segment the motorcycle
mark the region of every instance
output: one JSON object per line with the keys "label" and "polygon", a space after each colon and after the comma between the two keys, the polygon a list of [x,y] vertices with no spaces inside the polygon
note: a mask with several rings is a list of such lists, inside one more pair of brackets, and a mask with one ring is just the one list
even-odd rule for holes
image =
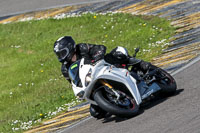
{"label": "motorcycle", "polygon": [[[141,60],[134,60],[131,64],[127,64],[127,68],[119,68],[114,65],[110,64],[103,59],[96,62],[92,64],[85,64],[85,58],[77,61],[70,66],[69,71],[69,76],[71,80],[72,87],[75,95],[82,99],[86,99],[90,104],[95,105],[99,107],[103,110],[117,116],[124,117],[130,117],[134,116],[138,114],[140,105],[144,103],[153,96],[159,93],[168,95],[173,94],[176,90],[177,86],[175,81],[173,77],[168,73],[164,70],[153,65],[151,65],[151,69],[145,73],[140,70],[135,70],[129,71],[128,67],[134,67],[134,63]],[[140,48],[136,48],[134,57],[135,57]]]}

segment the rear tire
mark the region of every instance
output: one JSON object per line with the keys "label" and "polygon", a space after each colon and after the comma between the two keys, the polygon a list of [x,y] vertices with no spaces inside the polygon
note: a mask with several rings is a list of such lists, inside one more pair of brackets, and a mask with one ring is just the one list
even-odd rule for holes
{"label": "rear tire", "polygon": [[103,90],[105,89],[99,89],[94,95],[94,99],[98,105],[99,106],[104,110],[112,114],[122,117],[131,117],[137,115],[139,110],[139,107],[135,101],[136,100],[132,100],[133,104],[134,104],[133,107],[134,108],[128,109],[126,109],[118,106],[110,102],[103,93],[107,93]]}
{"label": "rear tire", "polygon": [[176,92],[177,86],[175,79],[167,72],[166,71],[162,69],[157,67],[158,70],[160,74],[161,74],[167,78],[159,81],[161,82],[157,82],[159,86],[160,86],[162,90],[161,93],[164,95],[172,95]]}

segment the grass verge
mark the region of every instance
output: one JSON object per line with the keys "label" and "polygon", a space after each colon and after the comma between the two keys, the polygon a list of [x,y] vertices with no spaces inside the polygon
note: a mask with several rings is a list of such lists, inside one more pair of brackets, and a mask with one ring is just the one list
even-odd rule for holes
{"label": "grass verge", "polygon": [[85,43],[100,44],[104,44],[107,48],[107,53],[117,46],[123,46],[127,48],[131,56],[134,52],[134,48],[140,46],[142,50],[137,57],[149,62],[154,57],[160,54],[163,48],[167,47],[169,38],[174,34],[174,29],[167,20],[158,17],[140,16],[135,16],[128,14],[114,14],[110,13],[105,15],[95,14],[87,14],[77,17],[66,18],[59,20],[55,19],[37,20],[0,25],[0,88],[0,132],[10,132],[15,131],[20,132],[31,127],[35,123],[39,122],[44,118],[49,118],[56,114],[56,110],[64,110],[69,106],[62,106],[72,102],[77,103],[70,85],[62,76],[60,69],[60,64],[53,52],[53,44],[60,36],[70,35],[75,39],[76,43],[87,42]]}

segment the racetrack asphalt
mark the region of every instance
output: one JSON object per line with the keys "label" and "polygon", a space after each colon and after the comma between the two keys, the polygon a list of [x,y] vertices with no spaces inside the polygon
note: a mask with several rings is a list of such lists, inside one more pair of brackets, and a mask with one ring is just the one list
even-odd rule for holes
{"label": "racetrack asphalt", "polygon": [[0,17],[14,15],[28,12],[42,10],[51,8],[60,7],[71,5],[81,4],[90,3],[106,1],[113,1],[111,0],[0,0]]}
{"label": "racetrack asphalt", "polygon": [[119,118],[114,116],[110,118],[97,120],[93,118],[91,118],[70,128],[68,128],[57,133],[199,133],[200,131],[200,86],[200,77],[199,79],[200,71],[200,61],[196,62],[196,63],[182,71],[178,73],[174,76],[176,80],[178,87],[176,95],[166,98],[161,98],[154,100],[149,104],[143,107],[141,112],[138,116],[128,119]]}

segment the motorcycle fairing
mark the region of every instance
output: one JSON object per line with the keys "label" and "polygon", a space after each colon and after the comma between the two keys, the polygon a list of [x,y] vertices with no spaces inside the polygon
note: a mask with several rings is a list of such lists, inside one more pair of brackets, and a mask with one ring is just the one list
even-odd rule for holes
{"label": "motorcycle fairing", "polygon": [[[86,99],[91,102],[91,103],[96,104],[94,100],[92,98],[91,100],[92,90],[95,89],[94,86],[98,80],[102,79],[113,80],[121,83],[125,85],[132,95],[138,105],[142,102],[141,97],[136,84],[136,80],[132,77],[127,69],[117,68],[114,66],[108,63],[103,60],[101,60],[97,63],[95,65],[85,64],[84,63],[84,59],[85,58],[81,59],[79,66],[79,76],[83,87],[77,87],[72,81],[72,87],[75,95],[76,95],[80,92],[83,91],[85,92],[84,97]],[[85,83],[85,78],[87,74],[90,69],[92,70],[92,80],[88,86],[86,88]]]}
{"label": "motorcycle fairing", "polygon": [[135,100],[138,105],[142,102],[141,97],[136,84],[136,80],[132,77],[127,69],[117,68],[109,64],[110,65],[104,65],[107,64],[103,59],[99,64],[97,64],[93,70],[96,69],[95,71],[96,72],[92,74],[92,80],[88,87],[86,87],[85,92],[88,92],[85,95],[85,97],[86,99],[91,101],[90,97],[91,93],[94,88],[93,88],[97,81],[101,79],[113,80],[121,83],[125,85],[135,99]]}

